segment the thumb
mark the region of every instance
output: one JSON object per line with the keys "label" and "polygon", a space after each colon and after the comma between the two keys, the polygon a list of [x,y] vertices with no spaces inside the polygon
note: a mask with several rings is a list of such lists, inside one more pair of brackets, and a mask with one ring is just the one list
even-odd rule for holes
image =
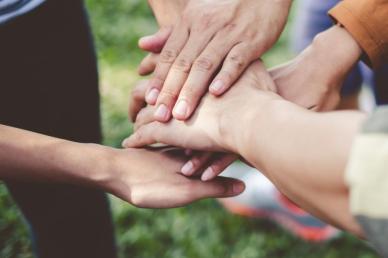
{"label": "thumb", "polygon": [[213,198],[222,198],[235,196],[241,194],[245,189],[245,184],[241,181],[236,179],[223,177],[217,177],[211,181],[203,182],[199,181],[195,182],[199,188],[194,192],[197,194],[196,199]]}
{"label": "thumb", "polygon": [[171,33],[172,29],[171,27],[164,27],[159,29],[159,31],[152,35],[146,36],[139,39],[138,45],[142,50],[154,53],[159,53],[161,52]]}

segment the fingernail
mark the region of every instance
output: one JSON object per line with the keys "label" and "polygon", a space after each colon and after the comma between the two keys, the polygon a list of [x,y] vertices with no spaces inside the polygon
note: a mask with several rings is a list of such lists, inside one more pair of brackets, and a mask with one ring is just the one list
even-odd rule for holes
{"label": "fingernail", "polygon": [[238,183],[233,184],[233,193],[238,194],[244,191],[245,187],[245,184],[241,182],[236,182]]}
{"label": "fingernail", "polygon": [[163,121],[167,119],[168,113],[169,112],[166,106],[167,105],[161,104],[157,109],[155,113],[155,118],[159,120],[163,120]]}
{"label": "fingernail", "polygon": [[223,81],[220,80],[216,80],[215,83],[214,81],[210,87],[210,90],[217,93],[221,91],[223,89],[224,85]]}
{"label": "fingernail", "polygon": [[154,104],[156,102],[159,95],[159,90],[154,88],[155,89],[153,89],[148,93],[146,98],[146,102],[150,104]]}
{"label": "fingernail", "polygon": [[188,108],[187,102],[184,100],[180,100],[174,108],[173,112],[175,113],[173,114],[179,116],[179,118],[184,118],[186,115]]}
{"label": "fingernail", "polygon": [[204,172],[202,175],[201,180],[203,181],[207,181],[213,178],[214,178],[215,174],[213,169],[210,167],[208,167]]}
{"label": "fingernail", "polygon": [[187,175],[185,176],[190,176],[194,166],[193,165],[192,161],[188,161],[181,169],[182,174]]}

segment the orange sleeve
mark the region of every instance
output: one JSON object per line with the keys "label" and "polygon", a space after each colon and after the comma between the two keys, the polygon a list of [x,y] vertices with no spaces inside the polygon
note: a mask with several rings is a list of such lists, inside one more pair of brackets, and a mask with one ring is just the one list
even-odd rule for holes
{"label": "orange sleeve", "polygon": [[365,52],[368,58],[367,63],[372,65],[374,68],[379,66],[384,62],[388,61],[388,0],[342,0],[339,4],[329,11],[329,15],[348,30],[348,31],[356,40]]}

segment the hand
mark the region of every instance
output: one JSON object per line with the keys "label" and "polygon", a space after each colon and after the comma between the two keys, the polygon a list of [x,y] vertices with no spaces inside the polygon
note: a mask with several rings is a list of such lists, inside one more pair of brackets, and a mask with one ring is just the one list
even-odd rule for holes
{"label": "hand", "polygon": [[[208,152],[203,152],[199,153],[194,153],[193,157],[183,165],[179,172],[187,176],[193,176],[198,175],[198,171],[203,172],[201,176],[201,180],[206,181],[212,180],[238,158],[238,156],[233,154],[228,154]],[[131,120],[135,122],[138,114],[146,105],[145,96],[147,81],[140,81],[134,88],[132,92],[129,107],[128,113]],[[135,131],[137,129],[135,123]]]}
{"label": "hand", "polygon": [[272,92],[276,91],[275,85],[261,62],[257,61],[250,66],[232,89],[222,98],[218,98],[209,94],[203,98],[197,112],[186,122],[176,120],[172,120],[168,123],[162,123],[155,121],[153,115],[155,108],[154,106],[149,106],[141,110],[137,116],[135,126],[135,133],[130,137],[124,141],[123,146],[128,147],[140,147],[155,143],[162,143],[189,149],[222,152],[234,152],[235,148],[233,141],[239,143],[239,139],[229,139],[230,135],[225,134],[226,129],[234,123],[238,117],[238,121],[251,119],[250,114],[250,110],[263,108],[265,111],[265,105],[269,101],[280,97]]}
{"label": "hand", "polygon": [[210,92],[216,95],[222,94],[236,81],[251,62],[259,57],[275,43],[283,29],[288,15],[291,0],[225,0],[217,1],[200,0],[196,1],[189,1],[180,20],[174,28],[162,51],[147,93],[147,103],[156,105],[155,117],[158,121],[165,122],[169,120],[172,113],[176,119],[184,120],[190,117],[206,90],[213,77],[217,73],[210,87]]}
{"label": "hand", "polygon": [[108,180],[104,179],[99,186],[122,199],[138,207],[147,208],[164,208],[179,207],[204,198],[215,198],[235,196],[241,193],[244,189],[244,184],[237,180],[219,177],[210,182],[202,182],[197,179],[188,178],[178,172],[183,164],[184,160],[184,156],[179,150],[164,152],[159,150],[159,152],[141,149],[134,149],[118,150],[110,148],[106,150],[108,154],[103,157],[110,164],[106,167],[101,167],[109,173]]}
{"label": "hand", "polygon": [[278,92],[282,97],[303,107],[317,111],[325,111],[334,109],[338,104],[340,97],[340,90],[347,75],[354,65],[358,61],[362,51],[355,41],[346,30],[335,25],[334,27],[318,35],[312,44],[307,48],[293,60],[276,68],[270,70],[270,73],[277,86]]}

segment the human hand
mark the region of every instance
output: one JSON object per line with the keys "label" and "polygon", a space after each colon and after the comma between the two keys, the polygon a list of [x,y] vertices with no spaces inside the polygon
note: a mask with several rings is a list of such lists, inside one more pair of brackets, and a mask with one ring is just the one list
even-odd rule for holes
{"label": "human hand", "polygon": [[[186,6],[181,20],[177,23],[163,48],[147,93],[147,103],[156,105],[155,116],[158,121],[165,122],[169,120],[172,113],[176,119],[184,120],[190,117],[207,88],[213,76],[217,73],[210,87],[210,92],[216,95],[223,94],[237,79],[251,62],[259,57],[272,46],[278,38],[284,27],[288,14],[291,0],[228,0],[216,1],[201,0],[197,1],[190,1]],[[149,38],[142,43],[153,41]],[[223,67],[218,73],[219,67]]]}
{"label": "human hand", "polygon": [[186,122],[173,119],[168,123],[162,123],[155,120],[153,115],[155,108],[154,106],[148,106],[140,111],[136,116],[135,133],[123,142],[123,147],[140,147],[156,143],[162,143],[189,149],[206,151],[227,152],[234,152],[235,149],[234,142],[239,142],[239,139],[230,139],[231,135],[225,133],[229,127],[236,127],[234,124],[237,118],[238,121],[251,119],[250,114],[252,107],[265,109],[265,105],[269,101],[280,97],[272,92],[276,92],[275,85],[261,62],[257,61],[250,66],[232,89],[222,98],[218,98],[209,94],[203,98],[197,112]]}
{"label": "human hand", "polygon": [[218,198],[234,196],[240,194],[244,189],[244,184],[238,180],[219,177],[209,182],[201,182],[199,179],[186,177],[179,172],[183,164],[185,157],[180,150],[170,151],[154,151],[142,149],[129,149],[121,150],[106,148],[102,157],[105,161],[106,166],[100,166],[99,170],[105,170],[105,176],[108,171],[108,177],[99,182],[99,187],[138,207],[147,208],[169,208],[182,206],[201,199],[208,198]]}
{"label": "human hand", "polygon": [[[201,180],[206,181],[212,180],[216,176],[224,170],[231,164],[238,159],[238,156],[234,154],[217,153],[209,152],[201,152],[197,153],[193,153],[192,158],[184,164],[180,170],[183,175],[190,176],[195,176],[201,173]],[[146,91],[147,81],[140,81],[134,88],[132,91],[131,98],[129,102],[129,108],[128,112],[130,120],[134,123],[138,114],[146,105],[145,99],[145,95]],[[135,132],[137,128],[135,123]],[[152,118],[152,115],[148,117]]]}
{"label": "human hand", "polygon": [[340,97],[340,90],[347,75],[352,68],[357,62],[361,54],[361,50],[355,41],[346,30],[335,25],[334,27],[322,33],[315,38],[312,44],[294,59],[278,67],[271,69],[270,73],[277,86],[278,92],[281,96],[288,100],[306,108],[317,111],[325,111],[334,109],[338,104]]}

